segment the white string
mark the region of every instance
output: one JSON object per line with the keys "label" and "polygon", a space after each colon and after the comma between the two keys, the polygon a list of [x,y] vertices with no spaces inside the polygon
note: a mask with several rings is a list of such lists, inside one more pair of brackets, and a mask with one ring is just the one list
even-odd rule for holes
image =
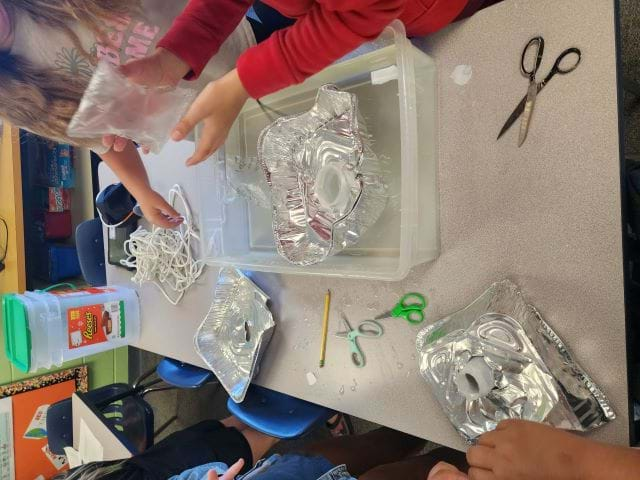
{"label": "white string", "polygon": [[191,241],[200,239],[194,227],[191,210],[179,185],[175,185],[169,192],[169,203],[175,208],[176,198],[182,202],[184,211],[184,221],[177,229],[166,229],[154,226],[150,232],[140,226],[124,244],[125,251],[129,257],[121,262],[126,267],[135,268],[136,272],[132,279],[135,284],[151,283],[155,284],[171,304],[176,305],[181,301],[186,291],[195,283],[202,273],[205,266],[203,260],[195,260]]}

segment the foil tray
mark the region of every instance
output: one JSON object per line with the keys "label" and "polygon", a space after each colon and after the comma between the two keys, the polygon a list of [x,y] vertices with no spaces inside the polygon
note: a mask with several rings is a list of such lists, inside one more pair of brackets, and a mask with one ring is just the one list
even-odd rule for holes
{"label": "foil tray", "polygon": [[275,328],[273,317],[268,307],[269,297],[239,270],[230,268],[221,268],[215,289],[213,302],[207,315],[198,329],[194,338],[196,351],[213,372],[233,400],[238,404],[243,401],[252,380],[257,373],[261,359],[268,346]]}
{"label": "foil tray", "polygon": [[379,218],[386,206],[388,200],[380,161],[370,147],[371,140],[358,114],[357,98],[354,94],[339,90],[335,85],[325,85],[318,90],[316,102],[310,110],[298,115],[281,117],[262,131],[258,143],[258,159],[263,169],[271,191],[273,229],[279,254],[293,264],[308,265],[318,263],[348,247],[357,244],[363,235]]}
{"label": "foil tray", "polygon": [[513,418],[547,423],[560,428],[582,431],[593,429],[615,419],[615,414],[603,392],[575,361],[565,345],[532,305],[526,303],[516,285],[507,280],[494,284],[469,306],[423,329],[417,336],[417,347],[420,357],[420,370],[452,424],[467,441],[472,441],[485,432],[493,430],[501,420]]}

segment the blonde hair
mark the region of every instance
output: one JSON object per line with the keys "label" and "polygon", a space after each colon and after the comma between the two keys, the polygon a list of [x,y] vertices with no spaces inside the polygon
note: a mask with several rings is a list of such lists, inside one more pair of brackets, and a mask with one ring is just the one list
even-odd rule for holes
{"label": "blonde hair", "polygon": [[[0,116],[17,126],[42,136],[65,143],[80,145],[87,143],[67,137],[66,129],[76,110],[88,82],[86,78],[76,77],[64,72],[50,68],[44,69],[34,65],[26,59],[6,52],[0,52]],[[95,63],[95,59],[84,50],[77,35],[71,30],[70,25],[75,22],[79,22],[89,28],[99,37],[103,37],[99,21],[121,16],[140,10],[140,0],[0,0],[5,7],[11,9],[14,14],[21,12],[32,18],[36,23],[66,32],[71,40],[81,53]]]}

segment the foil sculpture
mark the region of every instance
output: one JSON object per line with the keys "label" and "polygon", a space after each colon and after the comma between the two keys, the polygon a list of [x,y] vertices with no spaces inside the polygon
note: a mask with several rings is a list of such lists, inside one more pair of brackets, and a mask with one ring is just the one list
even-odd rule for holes
{"label": "foil sculpture", "polygon": [[197,353],[210,368],[233,400],[238,403],[243,401],[250,384],[257,372],[259,364],[272,336],[275,326],[272,315],[268,307],[269,297],[238,269],[222,268],[215,289],[213,302],[207,315],[197,331],[194,340]]}
{"label": "foil sculpture", "polygon": [[337,86],[325,85],[319,89],[315,104],[309,111],[299,115],[280,118],[262,131],[258,143],[259,160],[271,189],[274,234],[278,252],[291,263],[305,265],[318,263],[348,247],[356,244],[368,228],[376,222],[386,206],[387,198],[379,159],[371,150],[365,128],[358,118],[357,98],[354,94],[338,90]]}
{"label": "foil sculpture", "polygon": [[574,360],[564,344],[532,305],[526,304],[517,286],[506,280],[494,284],[480,297],[467,307],[423,329],[417,336],[417,348],[420,355],[420,370],[451,422],[467,441],[471,441],[486,432],[494,429],[501,420],[515,418],[547,423],[561,428],[582,431],[592,429],[614,419],[615,415],[605,395],[600,389]]}

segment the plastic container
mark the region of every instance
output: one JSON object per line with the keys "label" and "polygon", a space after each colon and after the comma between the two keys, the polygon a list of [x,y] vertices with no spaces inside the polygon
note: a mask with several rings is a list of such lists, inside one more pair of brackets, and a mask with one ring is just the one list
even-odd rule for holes
{"label": "plastic container", "polygon": [[2,316],[5,341],[5,352],[9,360],[19,369],[24,372],[34,372],[39,369],[59,366],[68,361],[128,345],[139,338],[140,322],[139,303],[136,291],[125,287],[111,286],[81,290],[58,291],[53,293],[39,292],[27,292],[23,295],[17,294],[4,295],[2,299]]}
{"label": "plastic container", "polygon": [[[224,147],[194,169],[198,186],[200,226],[203,251],[209,264],[261,271],[377,279],[394,281],[403,279],[413,266],[436,258],[439,254],[439,217],[437,181],[436,67],[433,60],[410,43],[400,22],[395,22],[375,41],[363,46],[336,64],[303,82],[261,100],[269,109],[266,114],[255,101],[248,102],[232,128]],[[372,135],[374,152],[388,162],[389,202],[378,222],[368,230],[357,245],[314,265],[304,267],[291,264],[277,254],[272,229],[272,212],[233,194],[226,182],[225,158],[243,158],[250,164],[257,156],[257,142],[260,131],[274,120],[273,110],[286,114],[300,113],[313,106],[318,88],[329,83],[357,94],[361,113],[368,131]]]}

